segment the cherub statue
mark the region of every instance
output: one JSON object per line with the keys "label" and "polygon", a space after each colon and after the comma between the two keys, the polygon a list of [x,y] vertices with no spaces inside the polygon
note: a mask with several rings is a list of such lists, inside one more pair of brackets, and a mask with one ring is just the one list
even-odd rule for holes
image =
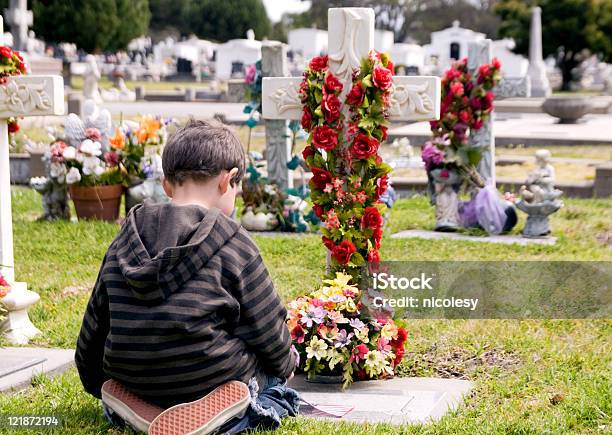
{"label": "cherub statue", "polygon": [[82,141],[88,137],[86,130],[92,128],[98,129],[100,136],[99,140],[104,151],[108,151],[108,139],[111,134],[112,120],[110,112],[106,109],[100,109],[94,100],[86,100],[83,105],[83,115],[81,119],[78,115],[72,113],[67,116],[64,127],[66,138],[70,146],[78,147]]}
{"label": "cherub statue", "polygon": [[553,167],[550,163],[551,154],[549,150],[542,149],[535,152],[537,167],[534,171],[530,173],[524,185],[520,187],[519,194],[524,201],[531,204],[538,204],[548,200],[551,201],[557,199],[563,192],[554,188],[555,178],[555,171]]}

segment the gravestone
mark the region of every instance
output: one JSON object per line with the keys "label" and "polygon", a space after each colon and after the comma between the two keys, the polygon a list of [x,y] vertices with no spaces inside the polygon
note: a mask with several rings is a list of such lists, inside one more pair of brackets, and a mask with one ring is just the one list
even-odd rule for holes
{"label": "gravestone", "polygon": [[531,96],[536,97],[546,97],[550,96],[551,92],[550,84],[546,72],[546,68],[543,61],[542,50],[542,38],[541,11],[541,7],[533,7],[532,12],[530,30],[529,60],[528,75],[531,81]]}
{"label": "gravestone", "polygon": [[[27,49],[28,36],[28,27],[33,24],[33,15],[32,11],[27,10],[27,0],[11,0],[10,3],[9,8],[4,10],[4,15],[7,22],[11,27],[11,33],[13,37],[13,49],[16,50],[23,51]],[[2,45],[5,43],[2,40]]]}
{"label": "gravestone", "polygon": [[[330,70],[344,85],[340,100],[343,101],[351,86],[353,70],[359,68],[361,59],[367,56],[374,47],[374,11],[369,8],[330,8],[328,12],[329,27],[328,32],[328,46]],[[439,118],[441,91],[439,78],[431,76],[394,76],[389,111],[390,119],[396,121],[421,120],[434,120]],[[275,120],[300,120],[302,113],[302,105],[299,94],[299,87],[302,77],[263,77],[262,96],[263,118]],[[348,116],[348,107],[343,105],[342,111]]]}
{"label": "gravestone", "polygon": [[[481,160],[478,166],[478,172],[486,183],[489,182],[495,185],[495,138],[493,132],[493,124],[495,116],[494,110],[492,110],[489,117],[484,123],[481,129],[471,132],[469,143],[469,147],[482,149]],[[493,91],[495,95],[495,100],[514,97],[528,97],[530,94],[530,81],[528,77],[512,78],[507,78],[503,77]],[[489,38],[484,40],[470,43],[468,47],[468,70],[474,78],[480,65],[491,63],[493,58],[492,53],[492,42]]]}
{"label": "gravestone", "polygon": [[[39,295],[27,289],[26,283],[15,281],[14,267],[10,177],[8,128],[7,121],[9,117],[22,117],[56,115],[62,115],[64,111],[63,80],[61,76],[33,76],[10,76],[6,84],[0,86],[0,271],[11,285],[11,290],[3,301],[9,312],[7,320],[1,325],[0,331],[5,331],[9,341],[20,344],[25,344],[31,337],[39,332],[30,321],[27,312],[28,307],[39,300]],[[0,45],[3,45],[3,25],[0,19]]]}
{"label": "gravestone", "polygon": [[[291,144],[287,120],[273,119],[265,119],[266,148],[266,154],[268,177],[269,182],[277,184],[283,192],[288,188],[293,187],[293,179],[286,165],[290,158]],[[262,58],[261,62],[262,72],[262,77],[284,77],[289,76],[287,58],[286,53],[287,49],[286,45],[276,41],[266,41],[262,43]]]}
{"label": "gravestone", "polygon": [[74,350],[70,349],[57,349],[25,347],[6,347],[0,349],[0,394],[26,388],[32,385],[32,379],[41,375],[52,376],[63,372],[74,366]]}
{"label": "gravestone", "polygon": [[[308,383],[303,375],[296,375],[288,384],[298,391],[302,400],[311,406],[301,404],[300,411],[303,416],[336,419],[342,414],[342,420],[363,423],[385,423],[396,424],[425,423],[439,419],[449,411],[457,408],[464,397],[473,387],[472,382],[454,379],[418,378],[395,378],[384,380],[355,382],[347,389],[342,389],[341,385]],[[335,416],[318,410],[337,412]]]}

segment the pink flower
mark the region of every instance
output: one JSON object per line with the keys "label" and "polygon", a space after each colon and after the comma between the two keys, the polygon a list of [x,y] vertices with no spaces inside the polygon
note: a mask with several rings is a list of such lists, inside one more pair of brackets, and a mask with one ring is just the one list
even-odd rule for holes
{"label": "pink flower", "polygon": [[451,84],[450,89],[450,93],[455,96],[457,97],[461,97],[464,93],[464,87],[462,83],[458,81],[456,81]]}
{"label": "pink flower", "polygon": [[113,167],[118,166],[120,159],[119,155],[115,152],[111,151],[104,154],[104,159],[108,166]]}
{"label": "pink flower", "polygon": [[364,359],[366,354],[369,352],[368,347],[364,344],[359,344],[353,348],[350,359],[350,362],[356,361],[355,362],[359,363],[359,361]]}
{"label": "pink flower", "polygon": [[445,155],[440,149],[428,141],[425,144],[422,150],[422,159],[428,171],[437,166],[443,163]]}
{"label": "pink flower", "polygon": [[249,85],[253,84],[255,80],[257,69],[255,64],[252,64],[247,67],[245,75],[245,82]]}
{"label": "pink flower", "polygon": [[101,133],[99,129],[92,127],[93,128],[88,128],[85,130],[85,134],[86,138],[90,139],[95,142],[99,142],[101,139]]}

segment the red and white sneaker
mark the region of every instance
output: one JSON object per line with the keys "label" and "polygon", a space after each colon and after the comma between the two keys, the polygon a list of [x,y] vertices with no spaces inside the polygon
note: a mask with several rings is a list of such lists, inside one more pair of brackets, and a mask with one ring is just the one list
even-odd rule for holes
{"label": "red and white sneaker", "polygon": [[101,391],[103,403],[110,408],[118,415],[129,425],[135,429],[142,432],[148,432],[151,423],[158,415],[162,413],[163,408],[156,406],[145,401],[126,389],[123,385],[114,380],[108,380],[103,385]]}
{"label": "red and white sneaker", "polygon": [[214,390],[203,398],[189,403],[179,404],[165,410],[154,419],[149,428],[149,435],[201,435],[211,433],[233,418],[243,416],[249,406],[251,397],[247,385],[239,381],[229,381]]}

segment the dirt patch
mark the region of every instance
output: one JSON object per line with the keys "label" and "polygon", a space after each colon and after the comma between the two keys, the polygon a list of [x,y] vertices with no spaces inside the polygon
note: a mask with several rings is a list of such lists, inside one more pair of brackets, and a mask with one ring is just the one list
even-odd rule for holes
{"label": "dirt patch", "polygon": [[68,297],[72,296],[77,295],[91,291],[91,287],[87,286],[68,286],[63,289],[61,293],[62,298],[63,297]]}
{"label": "dirt patch", "polygon": [[474,379],[477,374],[491,371],[495,369],[510,370],[519,365],[521,361],[517,355],[498,349],[491,349],[477,354],[463,348],[441,349],[434,346],[420,353],[414,352],[406,354],[399,371],[405,376],[434,376],[443,378]]}

